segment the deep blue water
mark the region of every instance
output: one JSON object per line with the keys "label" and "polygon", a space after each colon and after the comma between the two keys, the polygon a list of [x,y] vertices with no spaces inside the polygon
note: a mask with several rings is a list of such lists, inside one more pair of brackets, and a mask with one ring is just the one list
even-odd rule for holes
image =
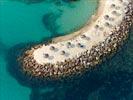
{"label": "deep blue water", "polygon": [[94,69],[90,71],[79,77],[75,77],[74,79],[69,79],[62,81],[64,82],[58,81],[50,82],[41,80],[33,79],[30,77],[25,76],[22,72],[17,60],[16,60],[26,47],[30,46],[41,41],[45,41],[57,36],[68,34],[78,29],[83,26],[90,16],[94,13],[97,6],[97,0],[92,1],[86,0],[81,0],[77,2],[70,3],[66,0],[34,0],[30,3],[31,0],[0,0],[0,100],[133,100],[133,27],[130,32],[130,36],[122,48],[111,58],[99,65]]}

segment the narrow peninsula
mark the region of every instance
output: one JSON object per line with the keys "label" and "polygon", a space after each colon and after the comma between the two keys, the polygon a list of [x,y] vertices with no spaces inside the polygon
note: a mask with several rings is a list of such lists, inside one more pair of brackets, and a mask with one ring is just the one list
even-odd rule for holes
{"label": "narrow peninsula", "polygon": [[22,68],[25,73],[30,75],[34,77],[44,78],[55,79],[64,78],[69,76],[73,76],[79,74],[81,74],[86,71],[100,63],[109,56],[115,53],[118,48],[120,48],[128,36],[129,30],[133,22],[133,0],[99,0],[99,6],[95,15],[92,15],[92,18],[88,21],[84,27],[77,31],[68,35],[59,37],[52,39],[52,41],[46,44],[39,44],[24,52],[22,56],[20,61],[22,65]]}

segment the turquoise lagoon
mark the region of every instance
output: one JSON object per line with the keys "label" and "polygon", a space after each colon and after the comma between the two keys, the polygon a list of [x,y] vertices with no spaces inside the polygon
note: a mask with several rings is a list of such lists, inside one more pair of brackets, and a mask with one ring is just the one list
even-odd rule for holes
{"label": "turquoise lagoon", "polygon": [[20,73],[19,68],[17,64],[16,59],[20,52],[28,46],[42,41],[48,40],[54,37],[63,35],[68,34],[81,28],[91,16],[95,11],[98,5],[98,0],[81,0],[74,2],[68,3],[69,0],[45,0],[41,2],[37,3],[29,3],[23,2],[27,0],[0,0],[0,100],[133,100],[133,44],[133,31],[131,30],[129,38],[126,43],[118,53],[111,59],[98,66],[98,68],[91,71],[79,78],[75,78],[74,80],[67,80],[64,82],[54,82],[48,83],[52,85],[44,84],[44,82],[34,81],[28,77],[28,78]]}

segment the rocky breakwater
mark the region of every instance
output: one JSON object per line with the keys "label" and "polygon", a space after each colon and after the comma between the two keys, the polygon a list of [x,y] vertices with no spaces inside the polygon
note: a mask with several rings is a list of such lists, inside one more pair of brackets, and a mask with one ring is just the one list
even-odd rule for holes
{"label": "rocky breakwater", "polygon": [[[102,20],[102,24],[97,23],[100,21],[92,23],[91,31],[92,30],[100,30],[98,31],[94,31],[96,33],[90,34],[88,33],[90,32],[81,31],[81,34],[75,38],[74,36],[72,40],[67,40],[57,43],[41,44],[37,46],[33,47],[25,52],[24,53],[20,61],[22,65],[22,68],[25,73],[34,77],[43,78],[54,79],[58,79],[66,77],[70,77],[76,75],[81,74],[86,71],[100,63],[107,57],[115,53],[117,49],[121,47],[121,46],[127,38],[128,37],[129,29],[131,26],[133,22],[133,1],[131,0],[112,0],[110,3],[110,0],[100,0],[105,2],[100,6],[104,5],[104,7],[107,3],[107,7],[109,4],[111,8],[111,14],[103,12],[104,13],[101,12],[100,18],[104,18],[104,20]],[[114,20],[118,20],[117,18],[121,19],[119,23],[118,25]],[[102,9],[110,9],[106,7]],[[92,36],[95,34],[94,40]],[[104,27],[100,27],[103,25],[104,23]],[[100,34],[97,35],[98,32],[101,34],[99,35]],[[120,5],[118,3],[119,1]],[[121,18],[118,17],[121,16]],[[118,16],[116,17],[113,16]],[[102,37],[100,38],[97,37]],[[85,42],[82,41],[87,41]]]}

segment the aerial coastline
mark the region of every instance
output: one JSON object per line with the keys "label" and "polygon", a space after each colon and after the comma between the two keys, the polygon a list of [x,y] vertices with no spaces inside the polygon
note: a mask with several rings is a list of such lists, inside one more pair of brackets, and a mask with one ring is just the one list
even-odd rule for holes
{"label": "aerial coastline", "polygon": [[99,7],[97,13],[93,16],[92,17],[85,26],[78,31],[71,34],[53,39],[50,43],[46,44],[40,44],[33,47],[25,52],[21,58],[22,67],[23,71],[30,75],[34,77],[44,78],[48,78],[57,79],[62,77],[71,76],[82,73],[83,72],[98,64],[103,61],[103,59],[112,54],[116,52],[116,51],[123,43],[127,38],[129,29],[133,22],[133,4],[132,0],[100,0],[99,3]]}

